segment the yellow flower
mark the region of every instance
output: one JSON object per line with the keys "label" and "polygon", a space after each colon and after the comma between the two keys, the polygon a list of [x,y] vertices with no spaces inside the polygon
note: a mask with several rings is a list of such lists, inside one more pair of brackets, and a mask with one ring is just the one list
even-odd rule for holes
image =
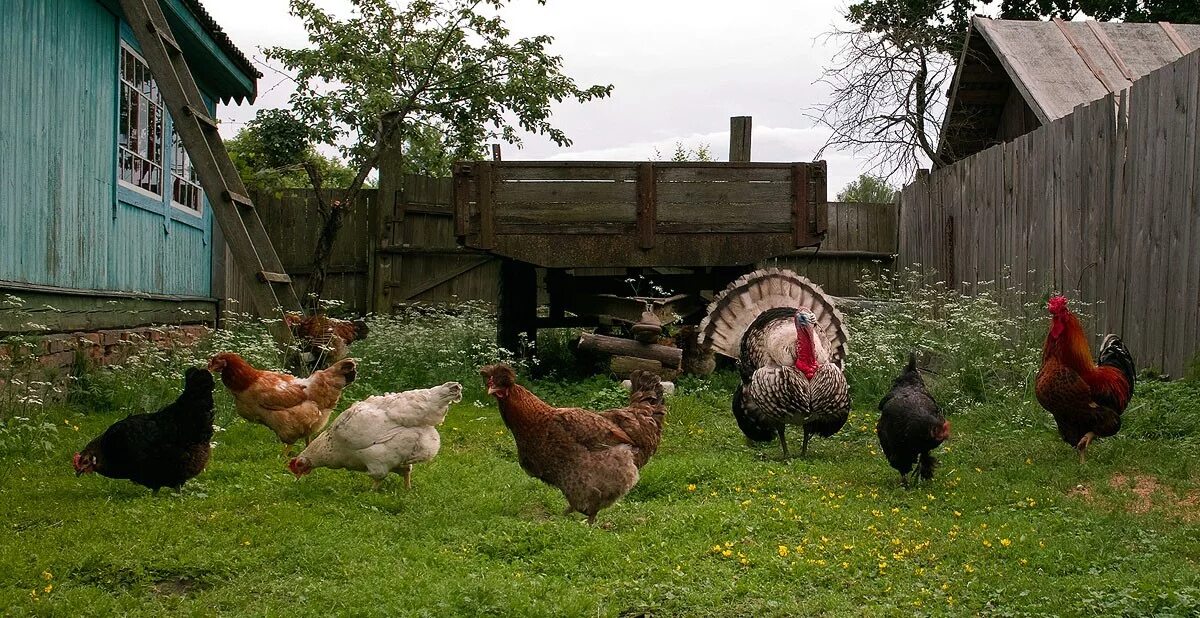
{"label": "yellow flower", "polygon": [[777,550],[780,557],[785,557],[789,555],[789,550],[788,546],[784,545],[779,545]]}
{"label": "yellow flower", "polygon": [[43,571],[42,576],[43,580],[49,581],[53,579],[53,574],[48,571]]}
{"label": "yellow flower", "polygon": [[1025,461],[1026,465],[1031,465],[1032,463],[1032,462],[1031,458],[1027,458]]}
{"label": "yellow flower", "polygon": [[952,512],[955,517],[961,517],[962,513],[956,510]]}
{"label": "yellow flower", "polygon": [[742,565],[748,565],[749,563],[748,559],[746,558],[742,558],[741,557],[740,562]]}
{"label": "yellow flower", "polygon": [[841,565],[843,569],[848,569],[850,565],[849,564],[848,562],[843,561],[841,564]]}
{"label": "yellow flower", "polygon": [[689,484],[687,487],[687,491],[692,492],[696,491],[697,486],[694,484]]}
{"label": "yellow flower", "polygon": [[984,539],[981,543],[986,547],[992,547],[992,542],[991,544],[990,540]]}
{"label": "yellow flower", "polygon": [[721,551],[721,545],[717,544],[712,547],[712,552],[716,553]]}
{"label": "yellow flower", "polygon": [[899,513],[900,511],[901,510],[897,507],[893,507],[891,510],[892,513],[895,514]]}
{"label": "yellow flower", "polygon": [[734,545],[733,542],[727,541],[725,543],[725,547],[731,547]]}
{"label": "yellow flower", "polygon": [[968,563],[969,564],[964,564],[964,571],[968,573],[971,573],[975,572],[975,568],[971,565]]}
{"label": "yellow flower", "polygon": [[732,556],[732,551],[727,549],[721,552],[724,557],[728,557]]}
{"label": "yellow flower", "polygon": [[248,546],[252,543],[248,540],[244,540],[243,543],[244,546]]}
{"label": "yellow flower", "polygon": [[1027,559],[1022,559],[1024,558],[1020,559],[1020,563],[1022,566],[1026,566],[1028,563]]}
{"label": "yellow flower", "polygon": [[1011,540],[1007,538],[1003,538],[1000,542],[1002,546],[1007,547],[1011,545]]}
{"label": "yellow flower", "polygon": [[49,594],[53,589],[53,584],[49,584],[45,586],[44,591],[45,593]]}

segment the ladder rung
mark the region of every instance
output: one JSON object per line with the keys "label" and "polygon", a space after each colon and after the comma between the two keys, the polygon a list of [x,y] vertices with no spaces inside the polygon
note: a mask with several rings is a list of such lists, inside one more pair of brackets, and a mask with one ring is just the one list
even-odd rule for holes
{"label": "ladder rung", "polygon": [[291,283],[291,279],[289,275],[282,273],[276,273],[265,271],[259,271],[258,276],[259,280],[265,283]]}
{"label": "ladder rung", "polygon": [[254,205],[252,201],[249,197],[227,190],[223,192],[223,198],[227,201],[247,209],[253,209]]}
{"label": "ladder rung", "polygon": [[153,34],[157,35],[161,39],[170,54],[179,55],[183,52],[180,47],[170,32],[160,32],[157,28],[152,20],[147,20],[147,29]]}
{"label": "ladder rung", "polygon": [[203,112],[190,105],[185,105],[184,108],[185,114],[194,118],[201,126],[203,128],[214,132],[219,130],[216,122]]}

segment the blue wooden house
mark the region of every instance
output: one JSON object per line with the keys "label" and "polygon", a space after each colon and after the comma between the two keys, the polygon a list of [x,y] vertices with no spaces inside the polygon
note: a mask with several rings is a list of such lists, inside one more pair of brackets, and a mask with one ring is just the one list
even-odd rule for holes
{"label": "blue wooden house", "polygon": [[[214,268],[220,269],[219,233],[192,167],[134,37],[115,0],[4,0],[0,5],[0,333],[28,331],[32,322],[59,332],[133,327],[151,324],[214,323],[217,313]],[[259,74],[197,0],[159,0],[212,114],[219,103],[254,101]]]}

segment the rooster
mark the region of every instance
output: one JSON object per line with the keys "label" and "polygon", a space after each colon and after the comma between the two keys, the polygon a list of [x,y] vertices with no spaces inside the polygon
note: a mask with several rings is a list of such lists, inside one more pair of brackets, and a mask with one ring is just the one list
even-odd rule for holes
{"label": "rooster", "polygon": [[765,442],[779,437],[784,458],[789,457],[785,431],[786,425],[800,425],[803,430],[802,457],[813,434],[828,437],[839,431],[848,419],[850,404],[848,387],[842,368],[848,338],[841,315],[831,298],[809,280],[790,271],[771,268],[752,272],[734,281],[709,306],[708,316],[701,323],[701,343],[724,355],[738,359],[741,383],[734,392],[732,407],[738,426],[750,441]]}
{"label": "rooster", "polygon": [[1118,336],[1110,334],[1104,338],[1098,359],[1093,363],[1087,339],[1078,320],[1067,307],[1067,299],[1061,295],[1050,298],[1047,309],[1051,315],[1051,326],[1043,348],[1042,365],[1037,377],[1035,392],[1038,402],[1054,416],[1061,438],[1078,451],[1081,464],[1086,461],[1086,449],[1094,438],[1112,436],[1120,429],[1122,412],[1126,409],[1134,391],[1135,369],[1133,358]]}
{"label": "rooster", "polygon": [[208,366],[209,371],[219,372],[223,383],[234,397],[238,414],[246,420],[264,425],[271,429],[284,444],[284,457],[290,455],[293,444],[302,437],[309,443],[325,425],[344,388],[355,380],[357,363],[352,359],[344,359],[303,379],[283,373],[259,370],[253,367],[236,353],[222,352],[213,357]]}
{"label": "rooster", "polygon": [[127,479],[151,489],[156,495],[161,487],[170,487],[179,490],[183,484],[203,471],[209,459],[213,429],[214,407],[212,394],[214,386],[212,375],[199,367],[186,370],[184,390],[174,402],[154,413],[131,415],[113,424],[101,435],[93,440],[80,452],[74,455],[73,464],[77,476],[94,472],[113,479]]}
{"label": "rooster", "polygon": [[909,475],[916,463],[918,478],[931,481],[937,462],[931,452],[950,436],[950,424],[944,417],[937,404],[927,390],[918,370],[915,354],[910,354],[905,368],[894,381],[891,389],[879,403],[881,413],[876,430],[881,447],[889,463],[901,474],[901,485],[907,489]]}
{"label": "rooster", "polygon": [[[520,466],[526,473],[560,490],[569,504],[564,514],[579,512],[585,515],[589,524],[595,524],[597,513],[617,501],[632,489],[639,479],[638,461],[649,458],[643,455],[639,457],[642,446],[609,417],[579,408],[554,408],[515,382],[515,372],[505,364],[480,368],[489,394],[497,398],[502,419],[514,437]],[[633,416],[645,414],[645,410],[630,412]],[[637,425],[649,429],[639,421]]]}
{"label": "rooster", "polygon": [[327,430],[319,436],[287,465],[297,479],[317,468],[343,468],[367,473],[373,480],[373,490],[377,490],[390,472],[402,472],[406,488],[411,488],[411,475],[413,464],[433,460],[440,448],[440,438],[436,426],[443,422],[451,404],[461,400],[462,386],[456,382],[448,382],[440,386],[370,397],[356,403],[340,415]]}
{"label": "rooster", "polygon": [[289,312],[284,315],[284,322],[301,344],[305,362],[315,369],[324,368],[348,356],[348,347],[351,343],[364,339],[368,333],[367,324],[362,320],[347,321],[328,317],[323,314],[304,315],[296,312]]}

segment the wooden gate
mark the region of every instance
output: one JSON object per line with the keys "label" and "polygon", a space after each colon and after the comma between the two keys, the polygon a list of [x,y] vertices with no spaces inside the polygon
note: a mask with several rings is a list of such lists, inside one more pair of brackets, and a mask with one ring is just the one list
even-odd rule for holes
{"label": "wooden gate", "polygon": [[473,300],[496,301],[500,276],[500,261],[487,253],[458,246],[454,232],[451,180],[412,175],[401,175],[395,180],[381,178],[380,196],[376,205],[371,233],[375,239],[371,278],[373,284],[371,308],[377,312],[390,311],[398,305],[414,302],[458,302]]}

